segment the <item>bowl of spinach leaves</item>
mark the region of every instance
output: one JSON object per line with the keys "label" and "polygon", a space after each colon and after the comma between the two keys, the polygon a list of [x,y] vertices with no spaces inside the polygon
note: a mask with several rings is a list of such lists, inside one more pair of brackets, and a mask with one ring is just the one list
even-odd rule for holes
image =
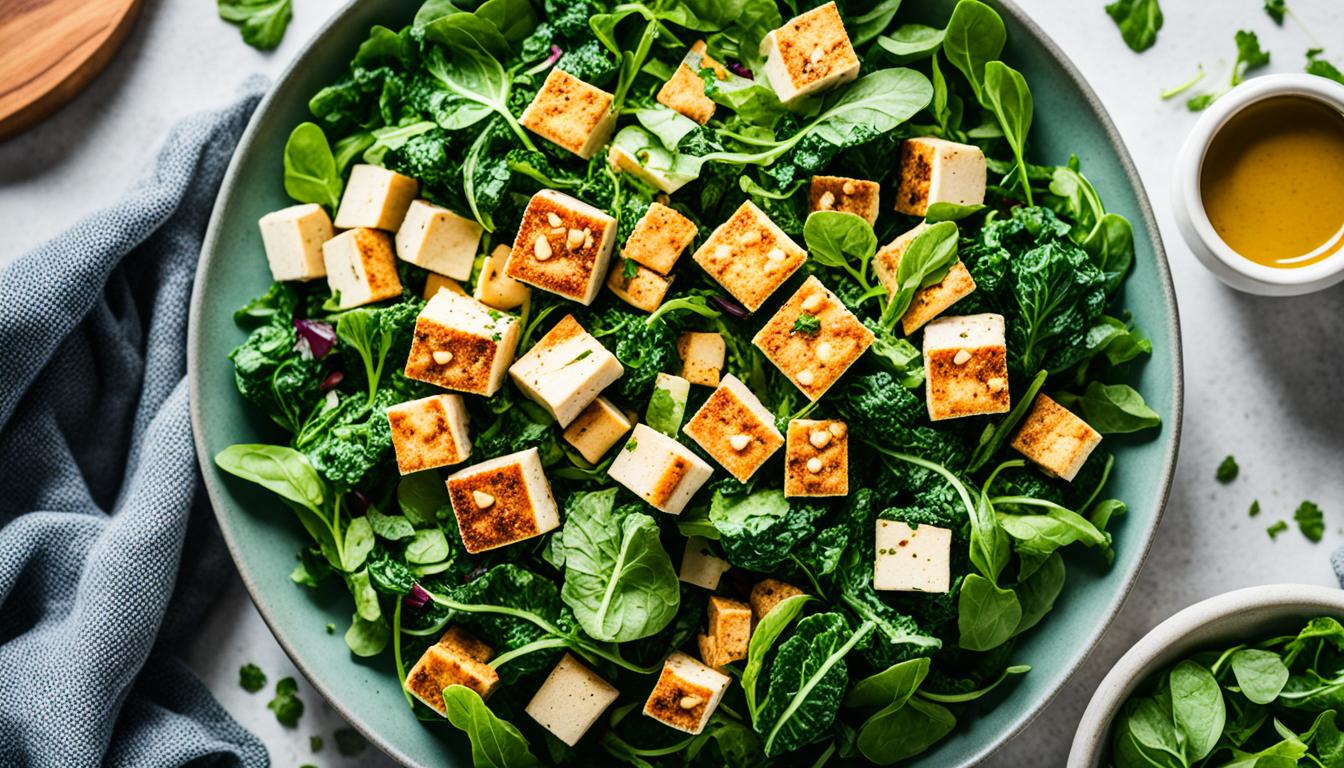
{"label": "bowl of spinach leaves", "polygon": [[[235,157],[213,214],[191,308],[189,362],[194,426],[205,482],[230,551],[262,616],[311,683],[376,745],[406,765],[973,764],[1024,727],[1078,667],[1128,593],[1160,517],[1174,468],[1182,404],[1179,326],[1165,256],[1142,185],[1104,108],[1057,47],[1010,2],[850,0],[837,4],[862,72],[823,96],[785,109],[761,77],[760,38],[817,3],[562,0],[352,1],[309,44],[258,109]],[[768,305],[750,314],[686,256],[656,312],[636,312],[606,291],[588,307],[539,292],[519,311],[521,353],[569,312],[621,363],[623,374],[604,394],[651,426],[689,417],[709,393],[699,386],[679,409],[659,397],[658,374],[679,372],[679,334],[714,332],[726,341],[725,370],[745,382],[783,429],[800,417],[844,420],[853,438],[847,495],[831,499],[787,498],[778,457],[742,484],[719,469],[678,517],[655,510],[625,490],[568,446],[552,417],[508,383],[491,398],[468,396],[473,461],[537,451],[564,523],[544,536],[478,555],[466,553],[439,470],[398,475],[385,409],[435,391],[403,375],[427,274],[402,263],[402,295],[344,310],[323,281],[275,284],[267,270],[256,220],[297,201],[335,209],[354,163],[380,166],[417,179],[423,196],[480,225],[483,256],[511,239],[531,195],[558,189],[612,215],[623,241],[657,199],[692,219],[700,243],[747,200],[808,251],[808,261]],[[710,592],[672,578],[691,538],[731,566],[716,593],[740,600],[767,577],[794,584],[809,596],[757,618],[748,657],[726,665],[732,682],[705,730],[691,737],[639,714],[666,656],[677,649],[695,656]],[[955,311],[1004,317],[1011,412],[930,423],[918,337],[901,333],[900,315],[959,260],[978,285]],[[804,277],[821,280],[874,337],[870,349],[814,404],[751,340]],[[554,68],[614,93],[620,129],[684,185],[667,197],[605,160],[581,161],[521,127],[520,116]],[[885,290],[873,264],[876,249],[922,221],[892,211],[903,141],[927,135],[980,147],[990,170],[984,206],[934,205],[893,290]],[[448,720],[404,692],[406,672],[448,626],[465,626],[492,647],[501,684],[487,702],[458,685],[445,690]],[[574,748],[561,745],[523,710],[564,652],[594,668],[621,696]],[[950,587],[939,593],[876,591],[872,527],[881,520],[950,531]],[[1009,442],[1037,393],[1047,393],[1105,437],[1071,483],[1040,472],[1015,453]],[[718,111],[700,126],[660,110],[654,96],[697,38],[727,64],[732,76],[700,71]],[[808,180],[823,175],[878,182],[883,191],[877,219],[809,212]]]}

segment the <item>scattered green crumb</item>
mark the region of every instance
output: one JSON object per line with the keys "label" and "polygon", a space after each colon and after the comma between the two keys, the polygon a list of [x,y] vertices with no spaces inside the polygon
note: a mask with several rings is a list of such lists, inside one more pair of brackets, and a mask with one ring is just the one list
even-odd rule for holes
{"label": "scattered green crumb", "polygon": [[335,624],[329,623],[325,625],[325,630],[328,635],[334,634],[335,630]]}
{"label": "scattered green crumb", "polygon": [[250,693],[255,693],[261,690],[265,687],[267,680],[265,674],[259,667],[254,664],[248,663],[239,668],[239,683],[242,688]]}
{"label": "scattered green crumb", "polygon": [[1220,464],[1216,471],[1216,478],[1219,483],[1228,483],[1235,479],[1239,472],[1239,467],[1234,457],[1229,454]]}
{"label": "scattered green crumb", "polygon": [[321,735],[312,735],[310,738],[310,745],[311,751],[315,753],[321,751],[324,745],[324,741]]}
{"label": "scattered green crumb", "polygon": [[796,318],[793,326],[792,331],[796,333],[802,333],[808,335],[815,335],[819,333],[821,329],[821,324],[819,318],[813,315],[807,313],[803,313]]}
{"label": "scattered green crumb", "polygon": [[1267,528],[1267,532],[1271,539],[1276,539],[1278,535],[1289,529],[1289,525],[1284,521],[1280,520]]}
{"label": "scattered green crumb", "polygon": [[1322,510],[1314,503],[1310,501],[1303,501],[1294,512],[1294,519],[1305,537],[1314,543],[1320,542],[1323,538],[1325,527]]}
{"label": "scattered green crumb", "polygon": [[1249,511],[1249,517],[1255,517],[1259,515],[1261,510],[1260,504],[1258,500],[1254,500],[1250,506]]}
{"label": "scattered green crumb", "polygon": [[334,733],[334,738],[338,751],[341,755],[349,757],[358,755],[366,749],[367,743],[364,737],[352,728],[339,728]]}
{"label": "scattered green crumb", "polygon": [[304,705],[297,695],[297,684],[293,677],[287,677],[277,681],[275,697],[267,705],[268,709],[272,710],[280,723],[287,727],[295,727],[304,712]]}

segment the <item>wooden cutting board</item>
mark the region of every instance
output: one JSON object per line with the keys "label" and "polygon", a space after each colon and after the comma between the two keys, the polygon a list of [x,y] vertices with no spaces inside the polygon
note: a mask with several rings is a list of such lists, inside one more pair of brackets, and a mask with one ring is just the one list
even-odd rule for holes
{"label": "wooden cutting board", "polygon": [[78,94],[109,61],[126,37],[138,11],[142,0],[0,0],[0,141],[11,137],[35,124]]}

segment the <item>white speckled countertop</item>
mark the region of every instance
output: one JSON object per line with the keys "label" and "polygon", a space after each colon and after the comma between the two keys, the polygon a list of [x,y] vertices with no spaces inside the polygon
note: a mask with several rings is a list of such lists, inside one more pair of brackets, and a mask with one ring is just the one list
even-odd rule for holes
{"label": "white speckled countertop", "polygon": [[[1227,290],[1197,264],[1181,241],[1169,211],[1168,171],[1193,116],[1179,104],[1158,101],[1159,89],[1185,80],[1199,63],[1221,78],[1233,56],[1232,34],[1239,28],[1255,29],[1274,58],[1271,71],[1299,71],[1307,48],[1322,46],[1338,65],[1344,62],[1344,6],[1331,0],[1288,0],[1297,17],[1277,29],[1261,11],[1261,0],[1163,0],[1167,20],[1156,47],[1140,57],[1125,48],[1098,0],[1018,0],[1071,56],[1110,110],[1137,162],[1161,224],[1175,278],[1184,329],[1187,395],[1184,443],[1171,501],[1148,562],[1130,599],[1082,670],[1032,726],[989,761],[988,766],[1062,765],[1078,718],[1095,685],[1119,654],[1162,618],[1204,597],[1241,586],[1274,582],[1335,583],[1327,561],[1330,550],[1344,539],[1344,477],[1337,458],[1344,454],[1344,409],[1340,403],[1344,286],[1305,300],[1264,300]],[[338,4],[332,0],[295,0],[296,16],[279,51],[264,55],[244,46],[234,28],[217,20],[212,4],[149,0],[124,50],[84,95],[27,134],[0,146],[0,220],[6,229],[0,264],[59,232],[83,215],[115,200],[151,159],[172,123],[189,113],[227,102],[245,75],[257,71],[274,78]],[[265,707],[266,694],[247,695],[236,683],[240,664],[257,662],[272,680],[296,674],[235,578],[215,607],[188,659],[231,713],[267,743],[275,766],[392,765],[371,757],[341,761],[330,738],[341,721],[308,686],[299,684],[308,709],[298,729],[283,729]],[[1271,543],[1263,529],[1291,512],[1304,497],[1321,503],[1330,524],[1325,542],[1313,546],[1294,530]],[[1237,454],[1242,477],[1228,487],[1213,482],[1214,468],[1226,453]],[[314,756],[308,746],[310,735],[321,734],[329,745]],[[1265,512],[1251,520],[1246,509],[1258,497]]]}

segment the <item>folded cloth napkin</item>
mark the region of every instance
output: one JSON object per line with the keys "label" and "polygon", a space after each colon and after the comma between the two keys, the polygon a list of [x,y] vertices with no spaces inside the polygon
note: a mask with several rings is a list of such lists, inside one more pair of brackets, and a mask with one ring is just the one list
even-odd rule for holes
{"label": "folded cloth napkin", "polygon": [[173,652],[197,625],[230,567],[199,481],[189,419],[185,358],[188,305],[204,230],[228,160],[266,84],[253,78],[236,105],[190,118],[173,129],[151,172],[120,203],[91,216],[57,239],[21,257],[0,275],[0,766],[179,766],[191,762],[252,767],[270,764],[264,745],[230,718]]}

